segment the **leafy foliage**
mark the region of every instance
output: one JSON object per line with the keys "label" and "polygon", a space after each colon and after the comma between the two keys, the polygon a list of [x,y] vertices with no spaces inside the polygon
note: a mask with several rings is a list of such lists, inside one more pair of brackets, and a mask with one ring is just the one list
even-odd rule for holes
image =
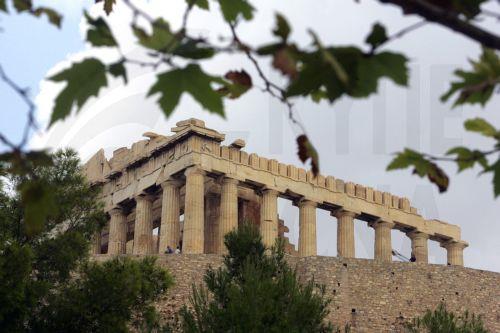
{"label": "leafy foliage", "polygon": [[245,225],[237,231],[233,231],[225,236],[225,244],[229,252],[224,258],[224,268],[207,270],[204,278],[206,287],[193,288],[191,300],[193,311],[184,306],[182,313],[184,332],[329,332],[333,330],[331,324],[325,322],[329,300],[325,299],[323,288],[317,287],[312,281],[303,285],[297,281],[296,272],[288,266],[284,258],[283,246],[278,242],[268,255],[257,230],[251,225]]}
{"label": "leafy foliage", "polygon": [[95,19],[90,16],[86,11],[84,14],[87,21],[90,27],[87,32],[87,39],[91,44],[93,46],[104,46],[113,47],[118,45],[107,23],[103,18],[99,18]]}
{"label": "leafy foliage", "polygon": [[66,82],[66,86],[61,92],[56,99],[50,122],[51,125],[58,120],[63,119],[69,115],[74,105],[81,108],[88,98],[98,95],[99,90],[107,85],[106,70],[106,66],[99,60],[95,58],[88,58],[79,63],[75,63],[69,68],[49,78],[51,80],[55,82]]}
{"label": "leafy foliage", "polygon": [[406,328],[408,333],[486,333],[488,332],[484,327],[480,316],[470,315],[466,310],[462,315],[458,316],[452,312],[448,311],[442,302],[434,311],[428,310],[427,311],[424,316],[414,319],[411,323],[407,323]]}
{"label": "leafy foliage", "polygon": [[298,155],[300,160],[304,163],[310,159],[311,161],[311,168],[314,175],[317,176],[319,173],[319,157],[317,152],[311,143],[306,135],[300,135],[297,139],[298,151]]}
{"label": "leafy foliage", "polygon": [[428,179],[437,186],[440,192],[443,192],[447,190],[449,183],[449,179],[445,172],[435,163],[431,161],[424,155],[408,148],[403,151],[405,152],[398,153],[392,162],[388,165],[387,170],[405,169],[403,168],[413,167],[413,173],[421,177],[427,176]]}
{"label": "leafy foliage", "polygon": [[218,78],[208,75],[202,70],[200,66],[194,64],[190,64],[184,68],[172,70],[158,75],[157,81],[150,89],[148,96],[158,93],[162,95],[158,101],[164,112],[168,116],[172,113],[178,103],[181,96],[184,92],[189,93],[194,98],[206,109],[211,112],[224,115],[223,111],[222,96],[210,86],[215,82],[222,82]]}
{"label": "leafy foliage", "polygon": [[490,99],[496,87],[500,86],[500,57],[495,51],[485,48],[479,60],[470,62],[472,66],[472,71],[456,70],[455,75],[461,80],[452,83],[450,89],[441,98],[442,101],[447,101],[458,92],[458,96],[454,103],[454,107],[465,104],[480,104],[484,106],[486,102]]}
{"label": "leafy foliage", "polygon": [[[158,324],[156,313],[151,305],[172,283],[171,277],[164,271],[156,267],[151,259],[143,261],[115,260],[103,264],[87,263],[91,236],[105,224],[106,217],[98,200],[99,191],[88,184],[82,174],[78,158],[73,151],[61,151],[51,156],[36,152],[20,158],[25,164],[15,165],[16,159],[11,156],[0,163],[15,193],[6,194],[4,183],[0,188],[0,295],[0,327],[7,332],[85,332],[128,331],[130,322],[138,327],[150,327]],[[50,156],[50,164],[46,159]]]}

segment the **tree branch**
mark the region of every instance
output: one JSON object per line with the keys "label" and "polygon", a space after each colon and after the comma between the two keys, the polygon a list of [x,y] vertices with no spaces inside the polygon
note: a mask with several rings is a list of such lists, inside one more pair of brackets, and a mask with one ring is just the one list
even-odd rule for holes
{"label": "tree branch", "polygon": [[421,0],[377,0],[383,3],[390,3],[400,7],[405,14],[416,14],[424,18],[428,21],[435,22],[478,42],[485,46],[493,49],[500,50],[500,37],[472,24],[460,18],[457,13],[443,9],[429,1]]}

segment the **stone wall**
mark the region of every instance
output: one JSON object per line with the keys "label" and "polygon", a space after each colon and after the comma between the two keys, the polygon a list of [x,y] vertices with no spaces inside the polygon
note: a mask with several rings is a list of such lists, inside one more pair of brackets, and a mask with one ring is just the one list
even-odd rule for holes
{"label": "stone wall", "polygon": [[[448,266],[398,262],[386,263],[363,259],[343,259],[335,257],[309,257],[303,258],[289,257],[290,264],[296,265],[301,280],[314,278],[315,282],[326,285],[327,296],[332,299],[329,320],[339,325],[351,324],[353,332],[398,332],[402,322],[421,314],[428,308],[434,308],[441,302],[445,302],[450,310],[462,312],[466,309],[473,313],[482,315],[487,328],[492,332],[500,332],[500,273],[477,270],[455,266]],[[159,308],[164,318],[173,319],[177,310],[188,301],[193,283],[201,284],[204,271],[210,266],[218,267],[223,260],[219,255],[158,255],[158,263],[168,269],[175,276],[176,286],[159,302]],[[100,260],[108,257],[101,255]]]}

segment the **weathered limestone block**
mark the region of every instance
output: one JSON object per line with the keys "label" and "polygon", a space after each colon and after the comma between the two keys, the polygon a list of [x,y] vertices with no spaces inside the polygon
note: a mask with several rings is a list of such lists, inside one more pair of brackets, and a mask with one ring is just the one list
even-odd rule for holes
{"label": "weathered limestone block", "polygon": [[266,247],[270,247],[274,245],[276,240],[278,236],[278,221],[277,202],[278,192],[274,190],[267,189],[264,190],[262,195],[261,214],[261,221],[260,230],[263,242]]}
{"label": "weathered limestone block", "polygon": [[331,191],[335,191],[335,178],[332,176],[328,176],[325,181],[326,185],[326,188]]}
{"label": "weathered limestone block", "polygon": [[351,182],[347,182],[345,185],[345,193],[350,196],[355,196],[355,184]]}
{"label": "weathered limestone block", "polygon": [[159,246],[159,252],[163,253],[169,245],[174,251],[178,245],[179,247],[180,235],[180,188],[182,184],[179,180],[170,179],[161,184],[162,190],[163,188],[161,211],[161,220]]}
{"label": "weathered limestone block", "polygon": [[336,192],[344,193],[345,191],[345,184],[343,180],[341,179],[337,179],[335,180],[336,186],[335,184]]}
{"label": "weathered limestone block", "polygon": [[154,198],[153,196],[143,194],[136,197],[136,215],[134,233],[134,245],[133,254],[153,254],[152,243],[152,231],[153,227],[152,210],[152,206]]}
{"label": "weathered limestone block", "polygon": [[203,253],[204,249],[204,180],[205,172],[197,167],[189,167],[185,173],[186,178],[185,191],[185,214],[183,234],[183,247],[182,252],[188,254]]}
{"label": "weathered limestone block", "polygon": [[366,200],[369,202],[374,202],[374,189],[370,187],[366,187]]}
{"label": "weathered limestone block", "polygon": [[299,255],[302,257],[311,256],[315,256],[317,253],[316,226],[316,209],[317,205],[315,202],[307,200],[303,200],[298,203],[299,209]]}
{"label": "weathered limestone block", "polygon": [[302,168],[299,168],[297,169],[298,173],[298,180],[304,182],[306,182],[307,181],[306,170]]}
{"label": "weathered limestone block", "polygon": [[333,214],[337,219],[337,256],[341,257],[350,258],[354,258],[355,256],[354,224],[354,217],[357,215],[353,212],[342,210],[337,211]]}
{"label": "weathered limestone block", "polygon": [[224,237],[226,234],[238,228],[238,189],[237,191],[238,180],[226,177],[222,180],[221,197],[220,222],[218,232],[219,230],[218,242],[217,249],[223,254],[227,253],[227,250],[223,243]]}
{"label": "weathered limestone block", "polygon": [[268,171],[269,171],[274,174],[278,174],[279,173],[279,169],[278,168],[279,162],[275,159],[270,159],[268,163]]}
{"label": "weathered limestone block", "polygon": [[108,246],[108,254],[113,255],[124,254],[126,251],[127,223],[126,225],[126,215],[122,208],[115,208],[110,211],[109,237]]}
{"label": "weathered limestone block", "polygon": [[257,154],[253,153],[249,155],[249,165],[253,167],[254,168],[258,168],[259,166],[259,156]]}
{"label": "weathered limestone block", "polygon": [[306,173],[306,181],[312,184],[317,184],[317,179],[314,175],[311,170],[308,170]]}
{"label": "weathered limestone block", "polygon": [[399,208],[406,212],[410,212],[410,202],[408,198],[400,198],[399,203]]}
{"label": "weathered limestone block", "polygon": [[287,168],[287,176],[292,179],[297,180],[298,180],[298,171],[297,167],[296,167],[292,165],[288,165]]}
{"label": "weathered limestone block", "polygon": [[416,231],[412,231],[407,234],[411,241],[412,253],[415,258],[415,262],[428,263],[428,243],[429,235],[422,232]]}
{"label": "weathered limestone block", "polygon": [[384,221],[381,220],[370,224],[372,225],[369,225],[375,229],[375,237],[374,256],[375,260],[378,260],[388,262],[392,261],[392,252],[391,229],[396,225],[392,222]]}

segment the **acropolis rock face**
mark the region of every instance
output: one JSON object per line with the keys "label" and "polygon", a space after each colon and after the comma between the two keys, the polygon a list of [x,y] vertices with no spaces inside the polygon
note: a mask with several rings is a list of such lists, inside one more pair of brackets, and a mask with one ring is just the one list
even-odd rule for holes
{"label": "acropolis rock face", "polygon": [[[310,171],[244,151],[245,142],[241,139],[227,145],[223,145],[224,135],[205,126],[203,120],[189,119],[177,123],[170,136],[146,133],[147,139],[134,143],[131,148],[116,149],[108,160],[101,149],[85,165],[86,176],[93,185],[102,187],[102,200],[109,215],[109,226],[94,237],[93,255],[104,260],[109,255],[162,255],[168,247],[181,250],[182,255],[169,257],[166,264],[175,276],[177,271],[190,281],[200,281],[205,267],[220,261],[220,255],[226,253],[223,241],[225,234],[246,222],[255,224],[259,228],[264,243],[271,247],[277,238],[284,238],[291,262],[300,266],[299,273],[304,277],[316,276],[316,281],[331,286],[336,299],[332,304],[332,311],[352,306],[350,315],[341,315],[342,320],[352,322],[356,318],[358,327],[369,327],[367,320],[361,313],[383,299],[383,306],[377,303],[378,318],[372,317],[375,327],[393,329],[392,317],[397,311],[403,316],[422,312],[441,301],[428,298],[427,308],[424,301],[419,299],[417,308],[411,305],[417,295],[442,295],[425,288],[441,288],[448,285],[446,272],[452,275],[458,298],[453,300],[452,308],[466,308],[479,314],[494,311],[487,316],[488,326],[500,331],[500,280],[498,274],[492,273],[480,281],[491,288],[492,295],[476,293],[467,287],[467,283],[476,283],[481,274],[473,270],[463,268],[463,250],[469,245],[461,239],[460,227],[421,216],[408,199],[330,176],[319,175],[315,177]],[[316,212],[321,209],[329,212],[333,223],[337,223],[337,258],[321,259],[317,254]],[[432,281],[419,281],[414,285],[415,290],[407,291],[408,300],[392,304],[391,293],[398,289],[399,280],[384,279],[374,282],[376,275],[369,273],[370,267],[381,272],[410,270],[401,275],[410,280],[412,271],[432,272]],[[374,261],[355,259],[354,220],[365,221],[375,232]],[[284,237],[288,229],[278,215],[278,198],[289,200],[299,208],[299,238],[297,248]],[[392,263],[391,232],[394,228],[411,238],[411,251],[416,263]],[[447,252],[447,260],[442,266],[428,265],[428,245],[430,241],[438,242]],[[380,289],[372,293],[386,292],[386,296],[370,296],[365,287],[372,285]],[[365,285],[352,282],[364,277],[353,276],[357,272],[366,276]],[[173,293],[184,295],[190,291],[190,285]],[[188,299],[183,296],[173,303],[175,307]],[[368,293],[363,298],[351,295],[356,292]],[[460,270],[472,271],[472,281],[464,281],[471,277]],[[478,308],[480,303],[489,305],[488,309]],[[339,286],[333,288],[334,279]],[[345,290],[345,284],[353,286]]]}

